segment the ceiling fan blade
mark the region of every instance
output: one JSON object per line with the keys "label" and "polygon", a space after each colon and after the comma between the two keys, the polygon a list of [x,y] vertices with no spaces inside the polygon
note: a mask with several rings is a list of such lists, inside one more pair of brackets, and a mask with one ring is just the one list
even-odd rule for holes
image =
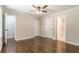
{"label": "ceiling fan blade", "polygon": [[41,9],[40,5],[39,7],[38,5],[37,10],[40,11]]}
{"label": "ceiling fan blade", "polygon": [[32,5],[33,7],[37,9],[38,8],[34,5]]}
{"label": "ceiling fan blade", "polygon": [[36,7],[35,5],[31,5],[37,10],[40,11],[40,6]]}
{"label": "ceiling fan blade", "polygon": [[41,10],[43,11],[41,12],[47,13],[48,11]]}
{"label": "ceiling fan blade", "polygon": [[44,5],[43,8],[44,9],[48,7],[47,5]]}

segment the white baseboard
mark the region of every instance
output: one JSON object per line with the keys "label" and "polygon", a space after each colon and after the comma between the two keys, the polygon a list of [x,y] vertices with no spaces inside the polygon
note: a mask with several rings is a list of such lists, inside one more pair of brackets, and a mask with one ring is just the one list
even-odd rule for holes
{"label": "white baseboard", "polygon": [[8,39],[11,38],[16,38],[14,37],[7,37]]}
{"label": "white baseboard", "polygon": [[79,46],[79,44],[67,41],[65,42],[68,43],[72,45]]}
{"label": "white baseboard", "polygon": [[[63,41],[72,45],[79,46],[79,44],[77,43],[67,41]],[[42,37],[46,37],[50,38],[52,37],[44,36],[40,36]],[[53,40],[56,40],[56,38],[53,38]]]}
{"label": "white baseboard", "polygon": [[[36,37],[34,36],[30,36],[28,37],[27,37],[15,39],[16,41],[28,39]],[[79,46],[79,44],[67,41],[64,42],[68,43],[72,45]],[[40,36],[43,37],[48,37],[46,36]],[[57,39],[52,39],[55,40]],[[50,38],[49,36],[48,38]]]}
{"label": "white baseboard", "polygon": [[54,40],[56,40],[56,38],[51,37],[47,36],[43,36],[39,35],[42,37],[46,37],[50,38]]}
{"label": "white baseboard", "polygon": [[29,38],[34,38],[36,36],[29,36],[29,37],[18,38],[14,39],[17,41],[22,40],[31,39]]}

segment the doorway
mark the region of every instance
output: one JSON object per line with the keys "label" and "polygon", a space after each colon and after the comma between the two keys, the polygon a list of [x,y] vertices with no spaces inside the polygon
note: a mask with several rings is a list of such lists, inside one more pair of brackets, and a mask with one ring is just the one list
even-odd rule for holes
{"label": "doorway", "polygon": [[65,47],[66,35],[66,16],[64,15],[60,15],[62,16],[57,16],[57,52],[65,52]]}
{"label": "doorway", "polygon": [[16,44],[15,40],[16,32],[16,17],[13,15],[3,14],[3,22],[2,23],[3,27],[2,25],[3,29],[3,47],[4,45],[2,52],[7,53],[11,53],[16,52],[16,45],[14,44]]}
{"label": "doorway", "polygon": [[4,41],[7,46],[7,40],[9,39],[13,39],[14,41],[15,37],[15,34],[16,30],[15,32],[16,26],[16,17],[13,15],[6,15],[8,14],[4,15],[5,16],[3,20],[5,21],[3,21],[3,25],[4,29],[3,27],[4,31],[3,30],[4,36],[3,34],[4,38]]}

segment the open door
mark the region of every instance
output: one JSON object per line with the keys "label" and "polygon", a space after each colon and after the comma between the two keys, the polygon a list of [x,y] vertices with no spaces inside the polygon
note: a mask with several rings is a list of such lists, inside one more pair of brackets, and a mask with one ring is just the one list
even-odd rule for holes
{"label": "open door", "polygon": [[6,45],[7,45],[7,39],[13,39],[14,38],[15,40],[15,25],[16,17],[12,15],[7,15],[7,13],[2,16],[4,16],[3,19],[3,39],[5,40],[3,40]]}
{"label": "open door", "polygon": [[0,5],[0,53],[2,48],[3,43],[2,42],[2,10]]}
{"label": "open door", "polygon": [[9,31],[5,28],[7,28],[6,25],[6,18],[7,14],[5,13],[3,13],[3,43],[7,45],[7,31]]}
{"label": "open door", "polygon": [[64,52],[65,52],[65,47],[66,35],[66,16],[64,15],[60,15],[62,16],[58,16],[57,19],[57,52],[61,53]]}

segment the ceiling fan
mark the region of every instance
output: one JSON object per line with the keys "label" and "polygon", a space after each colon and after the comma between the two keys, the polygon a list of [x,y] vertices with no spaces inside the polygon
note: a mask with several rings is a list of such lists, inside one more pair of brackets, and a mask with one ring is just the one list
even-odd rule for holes
{"label": "ceiling fan", "polygon": [[45,13],[49,12],[48,11],[48,5],[37,5],[39,6],[35,5],[32,5],[32,7],[36,9],[36,12],[37,10],[40,14],[40,12]]}

